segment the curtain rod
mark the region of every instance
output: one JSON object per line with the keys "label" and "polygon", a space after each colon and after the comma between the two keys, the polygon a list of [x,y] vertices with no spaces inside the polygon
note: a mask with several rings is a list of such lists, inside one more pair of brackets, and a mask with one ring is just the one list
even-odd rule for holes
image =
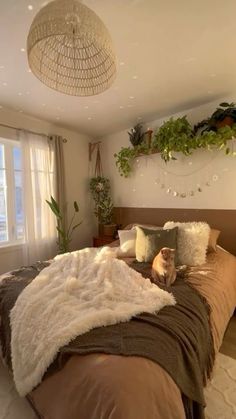
{"label": "curtain rod", "polygon": [[[42,136],[43,136],[50,139],[51,135],[45,134],[46,133],[41,133],[27,129],[19,128],[5,124],[0,123],[0,126],[7,128],[16,130],[17,131],[21,131],[30,133],[35,135]],[[68,139],[64,138],[61,140],[65,143],[68,141],[66,140]]]}

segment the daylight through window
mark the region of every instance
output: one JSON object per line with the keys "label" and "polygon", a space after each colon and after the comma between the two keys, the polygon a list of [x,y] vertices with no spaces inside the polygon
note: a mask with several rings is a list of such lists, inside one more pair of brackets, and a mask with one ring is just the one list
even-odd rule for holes
{"label": "daylight through window", "polygon": [[0,246],[22,242],[24,239],[24,220],[23,201],[22,178],[22,154],[20,146],[17,142],[0,138]]}

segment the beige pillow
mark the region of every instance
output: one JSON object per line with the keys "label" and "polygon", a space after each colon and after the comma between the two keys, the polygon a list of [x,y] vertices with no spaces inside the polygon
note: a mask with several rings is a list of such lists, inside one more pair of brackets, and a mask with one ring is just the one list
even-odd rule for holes
{"label": "beige pillow", "polygon": [[211,229],[210,232],[209,240],[208,245],[208,249],[207,249],[209,253],[218,251],[217,250],[217,243],[220,233],[220,231],[216,229]]}
{"label": "beige pillow", "polygon": [[147,262],[151,263],[156,255],[158,254],[163,247],[168,247],[176,249],[177,245],[177,238],[178,228],[168,229],[164,230],[162,229],[158,229],[153,230],[140,227],[141,226],[136,226],[137,233],[136,244],[136,258],[138,262]]}

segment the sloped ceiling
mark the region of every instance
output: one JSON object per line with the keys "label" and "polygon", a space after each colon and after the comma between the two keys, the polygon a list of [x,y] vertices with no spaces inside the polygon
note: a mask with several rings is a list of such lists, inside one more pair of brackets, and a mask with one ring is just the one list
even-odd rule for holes
{"label": "sloped ceiling", "polygon": [[17,110],[87,134],[95,138],[129,127],[141,120],[146,121],[166,115],[236,93],[236,64],[235,51],[236,29],[235,19],[236,13],[236,4],[235,0],[163,0],[84,0],[85,4],[93,9],[102,19],[107,26],[113,39],[117,56],[118,75],[116,81],[109,90],[97,96],[86,98],[72,97],[56,92],[45,86],[29,72],[26,51],[26,41],[29,28],[35,14],[45,3],[38,0],[0,0],[0,107]]}

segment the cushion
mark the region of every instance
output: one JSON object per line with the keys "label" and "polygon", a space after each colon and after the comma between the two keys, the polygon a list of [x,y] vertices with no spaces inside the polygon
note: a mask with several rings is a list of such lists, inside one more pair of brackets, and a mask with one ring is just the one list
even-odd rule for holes
{"label": "cushion", "polygon": [[[124,230],[118,230],[118,234],[120,242],[120,247],[118,252],[118,256],[121,257],[136,257],[136,253],[135,249],[136,243],[136,234],[137,234],[135,226],[139,225],[137,224],[128,224],[130,225],[126,226]],[[162,228],[160,227],[149,225],[148,224],[143,226],[149,229],[152,228],[156,230]]]}
{"label": "cushion", "polygon": [[135,257],[135,253],[136,235],[136,229],[133,229],[129,230],[118,230],[118,234],[120,242],[120,247],[118,253],[119,256],[124,257]]}
{"label": "cushion", "polygon": [[210,234],[210,227],[207,223],[203,222],[188,222],[184,223],[170,221],[164,224],[164,229],[168,229],[178,227],[177,250],[177,254],[178,264],[183,265],[196,266],[204,264],[206,260],[206,255]]}
{"label": "cushion", "polygon": [[128,230],[137,227],[135,226],[140,226],[140,227],[156,230],[164,228],[156,225],[148,224],[130,223],[132,224],[128,224],[125,228],[124,226],[124,230]]}
{"label": "cushion", "polygon": [[220,231],[215,229],[211,229],[210,232],[209,240],[208,245],[208,250],[207,248],[208,253],[215,252],[217,251],[217,241],[220,234]]}
{"label": "cushion", "polygon": [[163,247],[168,247],[176,249],[177,245],[177,236],[178,228],[168,229],[165,230],[161,229],[155,230],[144,228],[136,225],[137,236],[136,241],[136,258],[138,262],[152,262],[154,258],[159,252]]}

